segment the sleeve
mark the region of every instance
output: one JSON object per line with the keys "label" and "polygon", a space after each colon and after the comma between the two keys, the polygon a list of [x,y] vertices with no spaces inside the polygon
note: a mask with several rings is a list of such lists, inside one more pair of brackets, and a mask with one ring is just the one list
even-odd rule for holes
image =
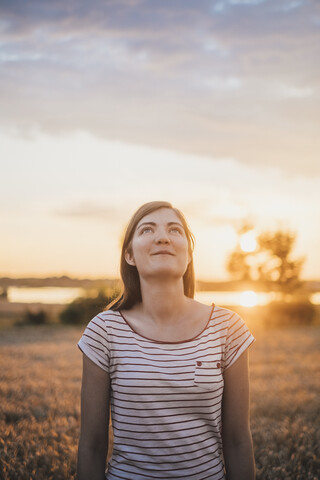
{"label": "sleeve", "polygon": [[100,367],[107,372],[109,372],[110,356],[110,347],[108,339],[108,335],[107,331],[106,322],[100,315],[97,315],[89,322],[82,336],[77,344],[78,348],[91,360]]}
{"label": "sleeve", "polygon": [[238,314],[234,313],[235,314],[230,317],[227,333],[224,354],[224,370],[230,367],[241,355],[255,340],[242,318]]}

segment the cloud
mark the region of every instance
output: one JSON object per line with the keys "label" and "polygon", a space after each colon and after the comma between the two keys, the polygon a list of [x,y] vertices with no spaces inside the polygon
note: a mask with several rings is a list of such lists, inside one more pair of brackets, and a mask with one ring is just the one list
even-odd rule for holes
{"label": "cloud", "polygon": [[198,201],[188,202],[183,202],[180,206],[181,210],[185,213],[186,217],[193,223],[199,224],[208,228],[214,227],[217,228],[233,227],[235,230],[249,218],[248,213],[248,207],[242,201],[231,198],[219,198],[221,193],[216,192],[212,205],[202,199]]}
{"label": "cloud", "polygon": [[294,10],[303,6],[304,2],[301,0],[292,0],[294,1],[290,1],[282,5],[279,5],[279,10],[285,12],[289,12],[292,10]]}
{"label": "cloud", "polygon": [[[319,97],[317,93],[320,68],[318,60],[319,29],[314,21],[315,15],[319,10],[312,2],[285,0],[279,12],[279,0],[233,0],[214,2],[215,7],[222,6],[223,12],[213,11],[210,0],[168,2],[127,1],[51,2],[14,0],[0,3],[0,40],[2,48],[0,58],[0,124],[3,129],[14,129],[25,133],[35,128],[48,132],[62,133],[81,130],[107,138],[204,155],[233,157],[249,164],[270,164],[305,174],[319,172],[319,163],[315,153],[320,145],[313,132]],[[299,143],[313,145],[313,151],[304,152]],[[289,101],[284,105],[283,98],[301,100],[293,106]],[[275,84],[283,86],[271,94]],[[298,138],[298,133],[304,132],[304,139]],[[312,97],[313,103],[306,103]]]}
{"label": "cloud", "polygon": [[213,11],[218,13],[223,12],[229,8],[235,6],[246,7],[255,6],[259,5],[268,1],[269,0],[221,0],[217,2],[216,2],[213,7]]}
{"label": "cloud", "polygon": [[53,211],[53,214],[60,217],[64,217],[78,219],[90,219],[95,220],[97,219],[105,221],[115,221],[118,217],[123,215],[124,211],[121,207],[117,206],[110,207],[105,205],[93,204],[89,202],[82,202],[82,203],[70,206],[59,208]]}
{"label": "cloud", "polygon": [[279,94],[285,98],[301,99],[312,96],[315,92],[313,88],[309,87],[298,87],[291,85],[281,85],[279,88]]}
{"label": "cloud", "polygon": [[225,78],[213,77],[211,78],[204,78],[203,81],[203,85],[208,88],[210,89],[222,91],[228,91],[237,90],[241,87],[242,83],[241,79],[237,77],[227,77]]}

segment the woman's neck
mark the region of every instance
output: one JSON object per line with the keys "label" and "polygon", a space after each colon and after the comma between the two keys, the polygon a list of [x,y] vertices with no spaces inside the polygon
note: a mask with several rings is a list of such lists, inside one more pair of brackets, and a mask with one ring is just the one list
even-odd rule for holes
{"label": "woman's neck", "polygon": [[159,325],[171,324],[173,320],[184,316],[190,304],[190,299],[184,295],[184,288],[182,278],[178,279],[165,279],[162,281],[157,280],[153,282],[148,279],[148,282],[140,281],[141,287],[142,302],[137,307],[142,314],[147,317],[152,319],[155,324]]}

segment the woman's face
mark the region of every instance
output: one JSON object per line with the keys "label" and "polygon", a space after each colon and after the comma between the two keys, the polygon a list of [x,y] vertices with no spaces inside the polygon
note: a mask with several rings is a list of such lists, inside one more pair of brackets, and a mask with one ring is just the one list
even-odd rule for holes
{"label": "woman's face", "polygon": [[173,276],[178,278],[183,276],[191,259],[188,249],[188,241],[182,224],[176,213],[171,208],[161,208],[147,215],[141,219],[136,228],[131,243],[131,252],[127,251],[125,255],[126,261],[131,265],[136,266],[140,276],[145,278],[159,276]]}

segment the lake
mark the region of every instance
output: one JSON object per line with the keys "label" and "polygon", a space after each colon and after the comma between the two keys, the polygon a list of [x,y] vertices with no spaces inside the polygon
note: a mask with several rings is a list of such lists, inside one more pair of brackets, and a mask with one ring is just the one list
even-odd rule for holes
{"label": "lake", "polygon": [[82,288],[49,287],[34,288],[20,287],[15,287],[11,286],[13,287],[8,287],[7,293],[9,302],[20,303],[34,303],[57,304],[66,304],[70,303],[77,298],[85,295],[86,291]]}

